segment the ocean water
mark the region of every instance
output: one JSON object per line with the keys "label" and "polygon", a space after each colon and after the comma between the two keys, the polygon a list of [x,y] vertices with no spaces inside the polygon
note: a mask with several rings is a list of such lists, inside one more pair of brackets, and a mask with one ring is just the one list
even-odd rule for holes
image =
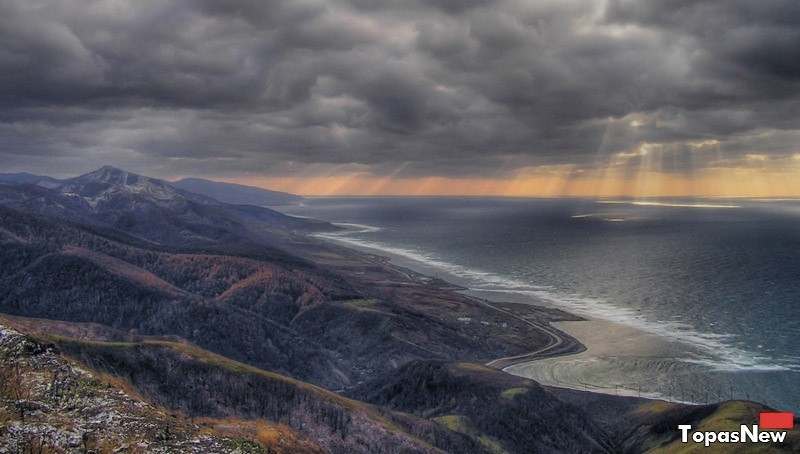
{"label": "ocean water", "polygon": [[659,358],[610,356],[583,361],[550,361],[530,376],[545,383],[604,390],[617,389],[676,400],[702,402],[732,398],[756,400],[782,410],[800,411],[800,200],[693,200],[632,202],[623,200],[480,198],[375,198],[317,198],[299,205],[279,208],[286,213],[331,221],[348,227],[347,231],[327,235],[330,240],[385,252],[401,264],[469,288],[472,293],[491,299],[551,305],[583,316],[625,324],[692,348],[678,349],[673,356]]}

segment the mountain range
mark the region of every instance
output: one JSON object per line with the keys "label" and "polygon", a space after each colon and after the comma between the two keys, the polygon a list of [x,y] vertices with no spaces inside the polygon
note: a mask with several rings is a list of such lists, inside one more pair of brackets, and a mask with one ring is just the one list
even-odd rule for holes
{"label": "mountain range", "polygon": [[[570,314],[528,306],[496,305],[455,292],[450,286],[389,265],[383,258],[339,247],[308,234],[339,228],[326,222],[291,217],[260,206],[227,203],[165,182],[108,166],[78,177],[60,180],[17,174],[0,185],[0,314],[3,371],[0,377],[0,449],[23,450],[35,446],[78,452],[96,444],[155,447],[184,452],[190,445],[219,451],[348,452],[626,452],[675,447],[678,423],[717,424],[722,420],[750,421],[762,407],[749,401],[697,406],[591,394],[546,387],[481,364],[545,350],[553,343],[549,321],[570,319]],[[104,439],[94,420],[70,409],[109,405],[120,418],[139,418],[143,425],[119,425]],[[563,333],[558,355],[580,350],[583,346]],[[798,434],[792,431],[785,447],[798,448]],[[110,395],[125,396],[109,404]],[[486,323],[463,323],[464,318]]]}

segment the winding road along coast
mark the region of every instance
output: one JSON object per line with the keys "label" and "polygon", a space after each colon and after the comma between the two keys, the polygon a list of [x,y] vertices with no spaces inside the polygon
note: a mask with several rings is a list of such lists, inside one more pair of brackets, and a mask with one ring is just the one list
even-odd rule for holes
{"label": "winding road along coast", "polygon": [[476,303],[495,311],[501,312],[505,315],[516,319],[545,334],[548,338],[548,343],[531,352],[495,359],[485,363],[486,366],[502,370],[510,366],[535,360],[579,353],[585,351],[586,347],[577,340],[546,323],[542,323],[519,316],[497,306],[488,300],[465,294],[459,291],[468,289],[447,282],[437,277],[433,278],[423,273],[392,262],[392,258],[385,255],[386,251],[378,250],[368,247],[362,247],[348,243],[342,244],[338,239],[325,236],[321,239],[335,243],[347,250],[360,255],[369,261],[394,272],[409,280],[428,285],[434,282],[441,287],[456,291]]}
{"label": "winding road along coast", "polygon": [[[549,325],[530,320],[519,316],[494,305],[490,301],[469,295],[464,295],[469,299],[492,310],[501,312],[507,316],[514,318],[545,334],[549,340],[547,344],[531,352],[495,359],[485,363],[486,366],[502,370],[510,366],[539,359],[575,354],[585,351],[586,347],[575,339]],[[408,279],[420,282],[420,278],[426,278],[429,282],[431,277],[399,265],[391,263],[390,259],[386,258],[380,264],[388,267]],[[443,287],[458,289],[458,287],[436,278]]]}
{"label": "winding road along coast", "polygon": [[547,335],[549,339],[549,343],[532,352],[496,359],[484,364],[487,366],[501,370],[513,365],[538,359],[578,353],[587,350],[585,346],[576,340],[564,334],[550,326],[523,318],[495,306],[483,300],[477,298],[471,297],[475,301],[489,308],[502,312],[508,316],[515,318],[529,325]]}

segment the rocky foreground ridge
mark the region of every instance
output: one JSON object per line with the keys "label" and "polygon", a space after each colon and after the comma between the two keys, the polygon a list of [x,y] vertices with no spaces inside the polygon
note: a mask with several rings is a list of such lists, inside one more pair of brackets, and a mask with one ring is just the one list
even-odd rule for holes
{"label": "rocky foreground ridge", "polygon": [[195,422],[147,403],[133,393],[114,385],[113,377],[97,376],[61,356],[53,345],[45,344],[0,324],[0,452],[189,452],[193,453],[220,452],[242,453],[255,452],[323,452],[319,446],[300,437],[290,429],[261,421],[214,420],[209,418]]}

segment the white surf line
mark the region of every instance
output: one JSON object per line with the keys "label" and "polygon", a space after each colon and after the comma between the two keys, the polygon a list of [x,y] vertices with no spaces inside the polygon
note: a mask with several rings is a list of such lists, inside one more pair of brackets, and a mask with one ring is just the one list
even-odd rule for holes
{"label": "white surf line", "polygon": [[533,285],[500,276],[494,273],[471,269],[444,261],[432,254],[399,247],[389,246],[382,243],[352,238],[351,234],[381,231],[379,227],[357,224],[336,223],[336,225],[354,227],[361,230],[317,234],[313,235],[355,246],[390,253],[422,264],[429,267],[436,268],[473,283],[466,286],[473,291],[491,293],[507,293],[525,295],[582,316],[601,319],[626,325],[671,340],[694,346],[710,357],[686,358],[685,361],[704,364],[717,371],[784,371],[793,369],[783,364],[776,364],[768,358],[760,357],[751,352],[733,346],[723,341],[735,336],[728,334],[704,333],[695,330],[688,325],[673,321],[652,322],[630,309],[618,307],[598,299],[556,294],[552,288]]}

